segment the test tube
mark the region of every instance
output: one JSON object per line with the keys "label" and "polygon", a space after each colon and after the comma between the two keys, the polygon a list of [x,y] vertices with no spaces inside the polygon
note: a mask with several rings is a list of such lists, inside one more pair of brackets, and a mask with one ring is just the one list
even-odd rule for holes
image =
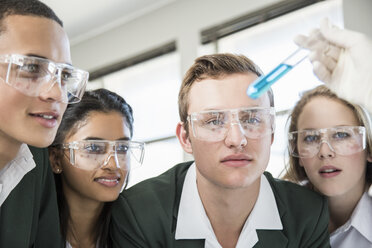
{"label": "test tube", "polygon": [[306,58],[309,52],[310,51],[300,48],[299,48],[276,67],[271,71],[267,74],[262,76],[257,79],[251,84],[249,86],[247,90],[247,95],[253,99],[257,99],[258,98],[269,89],[272,84],[273,84],[292,69]]}

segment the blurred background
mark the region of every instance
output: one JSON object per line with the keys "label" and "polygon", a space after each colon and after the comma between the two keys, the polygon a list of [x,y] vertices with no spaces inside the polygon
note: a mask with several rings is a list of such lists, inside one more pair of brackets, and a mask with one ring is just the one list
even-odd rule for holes
{"label": "blurred background", "polygon": [[[184,153],[175,135],[176,124],[179,120],[177,98],[183,75],[197,57],[206,54],[221,52],[243,54],[256,62],[266,74],[297,48],[292,40],[297,33],[307,34],[310,29],[318,27],[320,20],[327,17],[336,25],[363,32],[372,36],[371,0],[180,0],[108,0],[102,1],[80,0],[41,0],[53,9],[62,20],[70,39],[73,65],[91,72],[87,89],[105,88],[114,91],[124,97],[134,109],[134,140],[147,142],[143,166],[132,171],[129,186],[147,178],[159,175],[177,163],[192,159],[190,155]],[[320,84],[313,74],[309,61],[304,61],[273,86],[277,116],[275,137],[268,169],[277,178],[285,167],[287,159],[285,130],[288,113],[304,91]]]}

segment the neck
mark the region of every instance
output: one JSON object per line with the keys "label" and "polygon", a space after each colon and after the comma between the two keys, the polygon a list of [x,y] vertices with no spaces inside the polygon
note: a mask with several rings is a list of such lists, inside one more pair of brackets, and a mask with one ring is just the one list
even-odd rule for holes
{"label": "neck", "polygon": [[328,204],[330,217],[329,226],[329,234],[333,232],[338,228],[346,223],[350,218],[354,210],[366,189],[365,185],[356,191],[358,192],[353,191],[343,195],[337,196],[328,197]]}
{"label": "neck", "polygon": [[8,163],[16,157],[19,150],[22,144],[22,143],[10,137],[6,134],[0,131],[0,170],[4,168]]}
{"label": "neck", "polygon": [[70,217],[69,222],[67,233],[67,239],[73,247],[96,247],[97,236],[95,231],[97,226],[98,219],[103,209],[104,203],[90,200],[84,200],[76,201],[73,197],[69,197],[65,194],[66,198],[69,208]]}
{"label": "neck", "polygon": [[260,178],[246,188],[231,189],[225,188],[212,184],[199,176],[201,180],[197,180],[198,191],[205,210],[214,232],[218,240],[222,247],[235,247],[239,238],[241,231],[257,200],[260,187]]}

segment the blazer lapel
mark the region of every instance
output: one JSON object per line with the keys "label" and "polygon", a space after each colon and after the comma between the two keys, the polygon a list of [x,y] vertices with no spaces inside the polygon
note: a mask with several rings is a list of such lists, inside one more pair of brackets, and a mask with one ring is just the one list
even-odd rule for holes
{"label": "blazer lapel", "polygon": [[[257,230],[257,234],[259,239],[258,243],[254,246],[254,248],[267,247],[279,247],[277,248],[287,247],[288,243],[288,238],[284,235],[283,230]],[[270,181],[269,177],[268,180],[272,189],[274,193],[276,202],[278,209],[280,217],[281,218],[283,224],[283,220],[286,216],[286,207],[285,205],[277,194],[275,194],[275,191],[272,186],[270,182]]]}
{"label": "blazer lapel", "polygon": [[2,224],[1,229],[1,244],[5,244],[4,247],[27,247],[29,246],[29,242],[32,238],[32,233],[31,232],[33,228],[32,223],[33,218],[35,218],[33,209],[35,198],[35,176],[32,171],[24,176],[21,183],[16,186],[8,197],[1,208],[1,219],[0,223]]}
{"label": "blazer lapel", "polygon": [[191,239],[189,240],[175,240],[175,244],[174,248],[204,248],[205,239]]}
{"label": "blazer lapel", "polygon": [[288,243],[288,241],[287,237],[283,234],[282,230],[257,230],[257,232],[259,240],[253,248],[257,248],[278,247],[278,248],[287,247]]}

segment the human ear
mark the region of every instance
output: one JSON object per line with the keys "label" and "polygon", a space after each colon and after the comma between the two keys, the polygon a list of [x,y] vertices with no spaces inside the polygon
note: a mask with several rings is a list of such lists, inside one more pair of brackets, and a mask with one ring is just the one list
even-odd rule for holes
{"label": "human ear", "polygon": [[176,134],[182,147],[186,153],[192,154],[192,148],[190,140],[188,136],[183,122],[179,122],[177,125],[176,130]]}
{"label": "human ear", "polygon": [[60,151],[58,149],[54,148],[49,148],[49,158],[52,170],[55,174],[60,174],[62,171],[61,158]]}

